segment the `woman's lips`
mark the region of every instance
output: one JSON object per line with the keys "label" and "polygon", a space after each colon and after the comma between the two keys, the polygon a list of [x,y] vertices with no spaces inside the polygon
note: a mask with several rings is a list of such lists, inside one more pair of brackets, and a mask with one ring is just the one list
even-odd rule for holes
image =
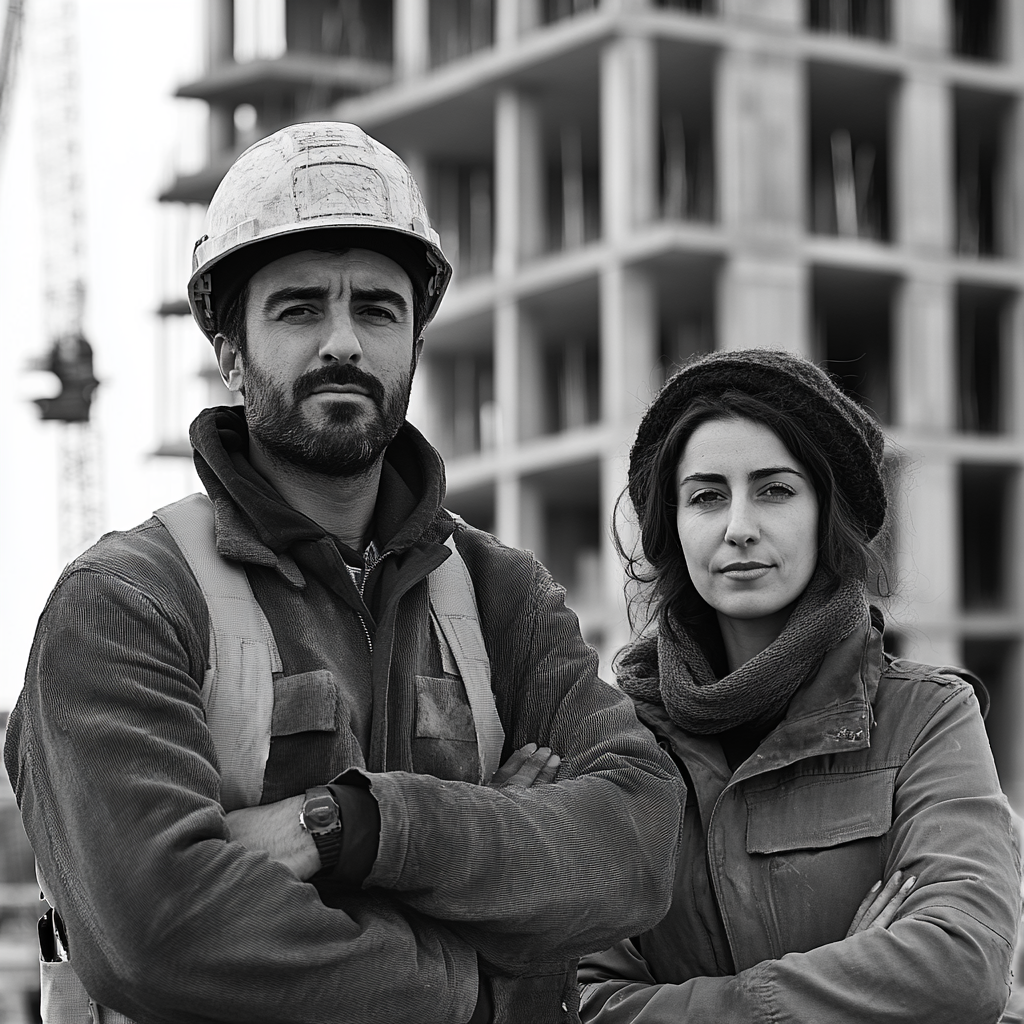
{"label": "woman's lips", "polygon": [[728,578],[736,580],[755,580],[763,577],[771,570],[772,565],[763,563],[751,562],[747,563],[731,563],[719,571]]}

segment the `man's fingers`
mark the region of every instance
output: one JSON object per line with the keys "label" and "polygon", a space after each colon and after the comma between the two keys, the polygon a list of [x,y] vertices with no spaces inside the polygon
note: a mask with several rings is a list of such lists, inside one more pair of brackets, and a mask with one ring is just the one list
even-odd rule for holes
{"label": "man's fingers", "polygon": [[537,750],[537,744],[531,742],[513,752],[505,763],[500,766],[494,774],[490,784],[495,787],[499,787],[508,783],[511,778],[522,768],[524,764]]}
{"label": "man's fingers", "polygon": [[541,772],[544,768],[551,754],[550,748],[540,747],[528,756],[526,760],[516,773],[504,784],[508,786],[515,786],[523,788],[528,788],[536,782]]}
{"label": "man's fingers", "polygon": [[550,754],[547,759],[546,762],[540,770],[533,784],[535,785],[539,784],[552,783],[556,777],[560,763],[560,757],[556,754]]}

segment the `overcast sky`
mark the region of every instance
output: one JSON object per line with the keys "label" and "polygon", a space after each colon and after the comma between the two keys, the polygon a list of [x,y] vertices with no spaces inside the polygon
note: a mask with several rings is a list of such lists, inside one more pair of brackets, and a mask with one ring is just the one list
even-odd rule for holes
{"label": "overcast sky", "polygon": [[[95,349],[95,370],[102,383],[95,405],[95,421],[102,445],[106,528],[126,528],[144,520],[153,509],[197,487],[190,465],[182,460],[154,460],[148,456],[157,444],[154,360],[159,328],[153,312],[160,302],[160,209],[154,198],[170,179],[190,131],[189,103],[171,98],[176,85],[201,71],[201,0],[78,0],[82,73],[81,105],[85,160],[88,273],[86,332]],[[27,362],[46,350],[40,315],[43,298],[33,101],[31,39],[24,40],[12,111],[0,161],[0,584],[0,709],[11,707],[19,692],[35,623],[61,567],[57,526],[57,425],[41,423],[31,399],[49,387],[45,377],[24,372]]]}

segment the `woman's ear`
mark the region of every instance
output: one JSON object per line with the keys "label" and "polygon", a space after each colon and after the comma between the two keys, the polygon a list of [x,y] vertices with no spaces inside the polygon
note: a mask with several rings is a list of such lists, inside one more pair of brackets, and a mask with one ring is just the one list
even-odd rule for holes
{"label": "woman's ear", "polygon": [[214,336],[214,346],[220,372],[226,387],[233,392],[240,392],[243,388],[243,363],[241,354],[236,344],[221,332]]}

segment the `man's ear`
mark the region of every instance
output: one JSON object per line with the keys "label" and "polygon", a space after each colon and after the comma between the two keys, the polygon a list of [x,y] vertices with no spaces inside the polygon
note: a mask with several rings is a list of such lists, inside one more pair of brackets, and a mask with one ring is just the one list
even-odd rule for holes
{"label": "man's ear", "polygon": [[421,336],[414,344],[413,350],[412,367],[413,373],[418,365],[418,364],[422,351],[424,338]]}
{"label": "man's ear", "polygon": [[235,392],[242,391],[243,385],[243,363],[241,354],[236,344],[223,333],[217,333],[214,338],[215,351],[221,376],[228,390]]}

